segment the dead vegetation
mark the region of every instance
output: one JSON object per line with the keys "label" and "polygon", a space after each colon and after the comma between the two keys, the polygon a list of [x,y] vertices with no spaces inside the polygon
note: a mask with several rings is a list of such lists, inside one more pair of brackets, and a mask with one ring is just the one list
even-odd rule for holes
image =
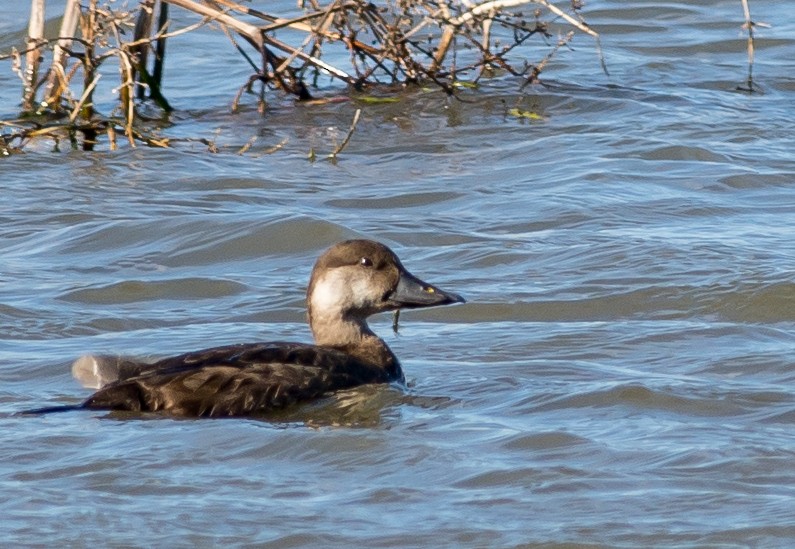
{"label": "dead vegetation", "polygon": [[[164,116],[172,110],[163,90],[165,47],[179,47],[178,36],[206,25],[222,30],[252,71],[231,102],[235,111],[247,92],[255,96],[259,112],[266,112],[269,91],[276,91],[310,101],[320,79],[333,79],[347,89],[361,90],[418,84],[436,86],[452,96],[492,74],[509,74],[522,78],[525,84],[537,82],[549,59],[579,33],[591,37],[601,63],[599,35],[583,20],[581,0],[569,0],[564,9],[545,0],[384,0],[377,4],[366,0],[333,0],[323,5],[317,0],[299,0],[297,16],[281,17],[233,0],[138,0],[123,4],[109,0],[68,0],[57,37],[44,35],[44,0],[31,0],[31,14],[25,50],[0,55],[0,60],[8,59],[22,82],[22,115],[16,120],[0,121],[0,154],[18,151],[32,140],[45,137],[90,151],[102,135],[114,150],[119,140],[162,148],[172,143],[152,132],[152,110]],[[100,80],[113,78],[116,72],[118,104],[108,113],[98,112],[92,97]],[[172,10],[182,10],[196,20],[188,26],[173,29]],[[753,25],[746,11],[749,40],[749,64],[752,59]],[[538,47],[547,48],[536,62],[528,61],[528,50],[538,55]],[[141,105],[155,106],[144,113]]]}

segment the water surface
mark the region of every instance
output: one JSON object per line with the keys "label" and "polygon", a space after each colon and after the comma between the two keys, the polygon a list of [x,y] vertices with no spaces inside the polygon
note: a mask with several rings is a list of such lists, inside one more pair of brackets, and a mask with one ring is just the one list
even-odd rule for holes
{"label": "water surface", "polygon": [[[610,76],[602,74],[591,41],[581,36],[547,68],[547,85],[518,90],[520,81],[503,75],[453,101],[436,91],[405,90],[394,104],[337,103],[307,106],[274,95],[266,117],[257,116],[252,99],[234,116],[227,107],[248,71],[221,34],[196,32],[174,42],[165,92],[176,108],[169,136],[217,138],[219,155],[195,141],[165,151],[145,148],[52,153],[48,144],[0,161],[3,197],[0,215],[0,537],[7,545],[346,547],[708,546],[712,547],[791,546],[795,536],[795,358],[795,169],[792,109],[795,99],[795,26],[773,1],[752,1],[754,18],[774,25],[759,32],[755,76],[761,93],[737,92],[747,76],[740,2],[718,0],[698,3],[601,2],[586,6],[587,20],[600,31]],[[372,322],[403,362],[409,387],[363,387],[269,420],[154,420],[85,411],[31,418],[9,414],[41,405],[78,402],[88,395],[69,375],[70,361],[86,351],[156,356],[238,341],[311,338],[304,321],[303,291],[315,256],[335,241],[355,237],[376,238],[393,247],[413,273],[467,297],[463,306],[404,313],[397,337],[385,315]],[[353,139],[337,163],[307,160],[310,149],[322,156],[344,137],[356,108],[364,109]],[[1,116],[15,115],[16,78],[6,69],[0,76]],[[20,35],[25,27],[24,10],[0,24],[3,32]],[[218,61],[190,54],[205,40],[217,45]],[[533,120],[509,115],[514,106],[535,113]],[[247,154],[234,153],[256,136]]]}

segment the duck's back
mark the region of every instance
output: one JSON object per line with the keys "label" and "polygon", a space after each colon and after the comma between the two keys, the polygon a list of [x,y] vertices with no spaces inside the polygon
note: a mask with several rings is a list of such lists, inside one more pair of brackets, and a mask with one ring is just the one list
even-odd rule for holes
{"label": "duck's back", "polygon": [[240,416],[266,413],[303,401],[314,399],[333,391],[364,384],[389,382],[397,378],[382,367],[373,365],[335,349],[304,344],[278,342],[225,346],[189,353],[128,369],[127,377],[103,387],[83,404],[85,408],[157,412],[161,411],[184,416]]}

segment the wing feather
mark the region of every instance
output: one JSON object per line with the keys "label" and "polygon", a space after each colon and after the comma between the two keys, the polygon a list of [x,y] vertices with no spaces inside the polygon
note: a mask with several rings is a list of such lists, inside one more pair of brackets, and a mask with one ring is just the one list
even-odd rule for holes
{"label": "wing feather", "polygon": [[367,383],[377,383],[391,381],[383,369],[355,359],[347,354],[333,349],[297,343],[266,343],[262,344],[244,344],[213,348],[169,358],[150,364],[142,364],[135,374],[105,386],[98,391],[82,405],[88,408],[157,412],[164,411],[175,415],[192,416],[236,416],[258,414],[287,407],[302,401],[314,399],[333,391]]}

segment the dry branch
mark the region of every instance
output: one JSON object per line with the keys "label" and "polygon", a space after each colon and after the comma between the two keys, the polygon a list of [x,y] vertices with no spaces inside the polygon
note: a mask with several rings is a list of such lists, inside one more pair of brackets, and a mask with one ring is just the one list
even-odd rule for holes
{"label": "dry branch", "polygon": [[[571,29],[567,41],[578,31],[598,39],[598,35],[580,19],[575,1],[569,14],[546,0],[386,0],[377,5],[369,0],[328,0],[323,6],[316,0],[306,0],[299,15],[289,17],[264,12],[242,4],[240,0],[131,0],[127,3],[115,3],[111,0],[67,0],[59,36],[48,39],[43,36],[43,0],[31,0],[31,15],[24,70],[19,53],[10,55],[24,84],[23,109],[28,115],[62,117],[69,135],[84,134],[84,148],[91,148],[98,134],[106,134],[115,148],[117,132],[123,133],[133,147],[137,141],[160,147],[168,141],[148,136],[139,128],[138,105],[150,99],[165,112],[172,110],[161,90],[165,41],[204,25],[220,26],[253,69],[232,103],[235,110],[244,93],[259,85],[259,109],[265,111],[265,90],[278,89],[302,99],[311,99],[307,77],[315,83],[321,74],[356,89],[384,85],[390,86],[421,82],[435,84],[452,94],[459,79],[477,80],[496,69],[535,80],[551,56],[536,65],[529,64],[518,49],[537,33],[548,37],[546,16]],[[98,84],[107,85],[102,72],[108,63],[116,64],[120,80],[114,91],[118,92],[120,120],[98,112],[92,99]],[[169,7],[194,13],[200,20],[186,28],[169,31]],[[529,26],[515,9],[534,5],[535,23]],[[50,64],[45,78],[38,78],[39,59],[51,50]],[[339,154],[347,144],[358,120],[358,112],[347,138],[332,155]],[[347,52],[349,64],[337,62]]]}

